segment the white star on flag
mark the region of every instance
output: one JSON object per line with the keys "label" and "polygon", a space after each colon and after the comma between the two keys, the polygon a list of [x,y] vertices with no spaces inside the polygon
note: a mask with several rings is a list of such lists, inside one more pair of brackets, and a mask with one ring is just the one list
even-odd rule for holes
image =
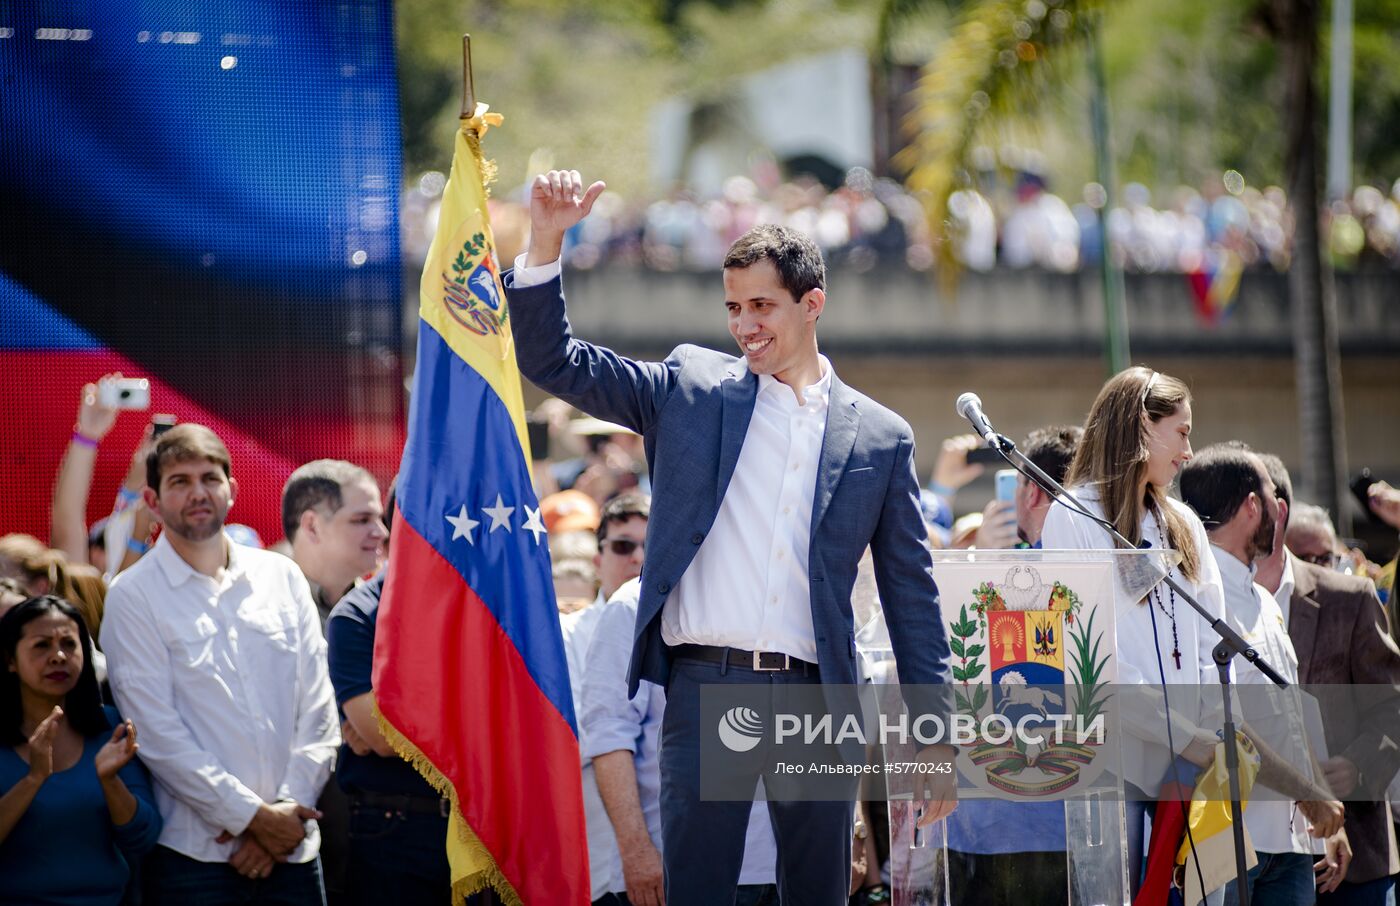
{"label": "white star on flag", "polygon": [[539,544],[541,535],[547,533],[547,529],[543,524],[541,518],[541,510],[538,508],[531,508],[525,504],[524,509],[528,517],[522,527],[526,530],[534,533],[534,539],[537,545]]}
{"label": "white star on flag", "polygon": [[509,520],[510,515],[514,512],[515,507],[507,507],[503,505],[502,497],[499,493],[494,507],[483,508],[483,513],[491,519],[489,532],[492,533],[503,526],[508,532],[512,530]]}
{"label": "white star on flag", "polygon": [[474,546],[474,540],[471,533],[480,523],[469,517],[465,505],[461,505],[458,515],[447,514],[445,518],[452,525],[454,530],[451,541],[465,537],[468,542]]}

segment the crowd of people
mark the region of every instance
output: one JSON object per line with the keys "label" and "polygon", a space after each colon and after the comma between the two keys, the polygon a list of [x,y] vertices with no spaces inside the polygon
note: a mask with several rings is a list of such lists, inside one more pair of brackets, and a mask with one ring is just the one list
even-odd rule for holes
{"label": "crowd of people", "polygon": [[[282,540],[267,550],[255,532],[226,521],[238,490],[236,465],[215,433],[196,424],[148,426],[109,517],[84,526],[96,451],[118,416],[84,387],[73,434],[56,477],[50,543],[15,533],[0,540],[0,734],[0,903],[311,903],[448,902],[451,886],[443,847],[450,804],[384,739],[373,709],[372,657],[395,499],[369,472],[348,462],[320,459],[294,470],[282,491]],[[1295,499],[1282,461],[1238,442],[1192,451],[1190,394],[1175,378],[1135,367],[1109,381],[1082,427],[1049,426],[1031,433],[1022,448],[1042,469],[1072,486],[1128,539],[1183,552],[1178,578],[1286,668],[1294,682],[1397,685],[1400,653],[1395,644],[1395,562],[1376,566],[1342,545],[1326,512]],[[551,399],[537,408],[534,472],[550,549],[559,616],[578,723],[593,900],[610,904],[659,904],[666,900],[660,748],[668,688],[646,679],[628,687],[650,521],[652,480],[642,436]],[[1365,726],[1320,763],[1321,777],[1293,789],[1293,803],[1250,802],[1245,819],[1262,861],[1251,877],[1257,902],[1312,902],[1271,898],[1270,891],[1311,887],[1316,864],[1320,892],[1354,904],[1391,887],[1400,866],[1385,785],[1397,766],[1367,749]],[[949,822],[949,873],[965,883],[959,902],[1008,902],[1009,891],[1044,890],[1046,903],[1063,902],[1064,819],[1057,806],[976,802],[954,811]],[[986,467],[967,461],[977,437],[946,439],[920,501],[929,548],[1111,547],[1101,529],[1072,515],[1021,475],[1012,494],[956,519],[957,498]],[[779,847],[765,802],[747,811],[736,903],[778,903]],[[888,900],[888,841],[870,834],[882,805],[867,801],[857,813],[849,897],[860,905]],[[1155,599],[1191,683],[1209,682],[1198,653],[1210,647],[1204,624]],[[1159,655],[1140,607],[1120,612],[1119,663],[1144,664]],[[1125,778],[1143,794],[1127,804],[1139,827],[1165,767],[1148,758],[1143,772]],[[1400,530],[1400,492],[1381,481],[1369,488],[1372,512]],[[1216,749],[1209,727],[1184,738],[1183,757],[1204,768]],[[1143,838],[1129,834],[1132,859],[1143,860]],[[1239,683],[1263,681],[1241,665]]]}
{"label": "crowd of people", "polygon": [[[895,265],[926,271],[935,264],[925,212],[919,202],[897,182],[854,167],[841,186],[831,190],[813,178],[731,177],[714,196],[679,188],[661,198],[640,202],[605,192],[590,217],[572,233],[564,252],[568,267],[580,270],[616,265],[664,271],[714,271],[732,241],[756,223],[783,223],[812,236],[831,262],[859,271]],[[1191,274],[1256,268],[1284,272],[1291,256],[1292,217],[1282,188],[1249,186],[1238,172],[1230,171],[1201,188],[1182,186],[1155,194],[1140,182],[1127,184],[1108,215],[1107,226],[1115,260],[1129,272]],[[1008,179],[991,170],[983,175],[981,188],[956,191],[948,203],[956,259],[969,270],[1037,268],[1065,274],[1097,266],[1104,248],[1098,214],[1106,199],[1098,183],[1085,186],[1079,196],[1054,193],[1038,173],[1025,170]],[[1326,233],[1333,264],[1340,269],[1400,269],[1400,182],[1388,187],[1364,185],[1328,206]],[[432,173],[403,194],[406,245],[421,259],[431,238],[443,181]],[[523,249],[529,225],[527,205],[505,196],[492,202],[492,220],[503,260]]]}

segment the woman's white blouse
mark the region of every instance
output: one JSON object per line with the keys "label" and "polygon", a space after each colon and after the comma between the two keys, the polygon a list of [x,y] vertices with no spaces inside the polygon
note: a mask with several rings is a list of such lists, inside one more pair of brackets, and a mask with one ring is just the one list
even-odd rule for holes
{"label": "woman's white blouse", "polygon": [[[1213,734],[1222,723],[1217,669],[1211,654],[1218,639],[1210,625],[1178,594],[1175,611],[1181,666],[1172,657],[1171,595],[1164,584],[1157,588],[1165,614],[1152,598],[1127,601],[1127,593],[1115,575],[1117,686],[1152,686],[1139,692],[1126,689],[1118,696],[1124,779],[1150,794],[1156,793],[1172,760],[1161,688],[1165,679],[1172,712],[1172,742],[1179,753],[1200,730]],[[1167,503],[1185,518],[1198,554],[1199,579],[1193,582],[1177,567],[1172,574],[1212,616],[1224,617],[1223,584],[1202,523],[1185,504],[1170,498]],[[1111,550],[1115,547],[1107,530],[1056,502],[1049,511],[1043,528],[1042,543],[1045,550]],[[1155,549],[1167,547],[1152,513],[1145,513],[1140,528],[1142,538]],[[1096,489],[1071,489],[1088,511],[1103,515]]]}

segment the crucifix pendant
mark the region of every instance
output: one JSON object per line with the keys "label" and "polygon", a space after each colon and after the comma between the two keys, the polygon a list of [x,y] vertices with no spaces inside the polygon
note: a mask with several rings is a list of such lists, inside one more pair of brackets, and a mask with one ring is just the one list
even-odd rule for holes
{"label": "crucifix pendant", "polygon": [[1181,656],[1180,651],[1174,648],[1171,654],[1174,660],[1176,669],[1181,670]]}

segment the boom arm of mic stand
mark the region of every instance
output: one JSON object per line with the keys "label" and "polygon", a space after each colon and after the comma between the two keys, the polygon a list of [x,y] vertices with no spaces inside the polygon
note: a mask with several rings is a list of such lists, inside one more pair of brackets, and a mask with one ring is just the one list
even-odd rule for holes
{"label": "boom arm of mic stand", "polygon": [[[1085,509],[1084,505],[1058,482],[1017,449],[1013,441],[1003,435],[992,433],[987,436],[988,445],[997,450],[1007,462],[1026,475],[1054,499],[1087,518],[1092,518],[1126,549],[1132,550],[1136,547],[1117,531],[1111,523],[1094,516]],[[1232,652],[1243,657],[1280,688],[1287,688],[1289,684],[1257,651],[1251,647],[1222,619],[1211,614],[1175,579],[1168,573],[1164,581],[1204,619]]]}

